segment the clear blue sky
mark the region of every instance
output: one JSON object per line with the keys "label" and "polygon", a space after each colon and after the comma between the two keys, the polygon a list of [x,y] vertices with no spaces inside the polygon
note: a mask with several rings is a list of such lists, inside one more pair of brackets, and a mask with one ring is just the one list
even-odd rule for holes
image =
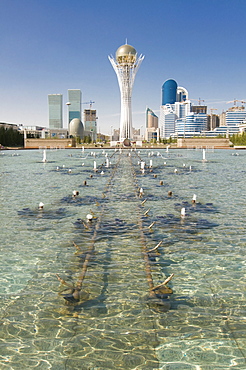
{"label": "clear blue sky", "polygon": [[[0,0],[0,121],[29,125],[39,125],[48,127],[48,94],[62,93],[64,104],[64,126],[67,127],[67,118],[66,105],[68,89],[81,89],[83,102],[95,101],[93,107],[98,113],[98,126],[103,133],[110,133],[110,126],[119,127],[120,101],[120,93],[115,73],[108,59],[127,38],[129,44],[133,45],[139,54],[144,54],[145,58],[136,77],[132,96],[133,126],[137,128],[145,124],[145,110],[147,106],[154,110],[158,116],[161,99],[161,87],[165,80],[171,78],[175,79],[179,85],[186,88],[194,105],[200,97],[211,108],[217,108],[217,114],[233,105],[225,103],[234,99],[246,100],[246,41],[246,0],[123,0]],[[90,107],[85,104],[83,108]]]}

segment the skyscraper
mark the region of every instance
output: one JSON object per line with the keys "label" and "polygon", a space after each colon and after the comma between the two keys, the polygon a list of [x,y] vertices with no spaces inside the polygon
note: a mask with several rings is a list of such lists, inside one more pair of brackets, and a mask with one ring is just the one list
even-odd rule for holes
{"label": "skyscraper", "polygon": [[96,110],[89,109],[85,109],[84,112],[84,123],[85,135],[87,135],[91,137],[92,141],[96,141],[97,135],[97,119]]}
{"label": "skyscraper", "polygon": [[167,105],[162,105],[160,108],[160,128],[161,132],[160,136],[163,138],[167,139],[174,135],[175,131],[175,127],[176,121],[178,117],[176,113],[175,114],[174,105],[172,104],[165,104]]}
{"label": "skyscraper", "polygon": [[69,123],[75,118],[81,120],[81,90],[77,89],[69,89],[68,92],[68,98],[69,102],[67,103],[68,107],[69,115]]}
{"label": "skyscraper", "polygon": [[63,128],[63,123],[62,106],[63,98],[62,94],[49,94],[48,96],[49,116],[49,128],[52,129],[59,129]]}
{"label": "skyscraper", "polygon": [[149,108],[147,108],[146,111],[146,128],[153,128],[157,129],[158,127],[158,116]]}
{"label": "skyscraper", "polygon": [[145,138],[148,141],[155,140],[159,140],[158,118],[158,117],[150,108],[146,108],[146,121]]}
{"label": "skyscraper", "polygon": [[177,100],[177,83],[175,80],[171,79],[170,79],[166,81],[165,82],[162,86],[162,105],[170,104],[174,104]]}
{"label": "skyscraper", "polygon": [[160,121],[161,137],[167,139],[171,136],[175,135],[176,131],[176,125],[177,121],[181,122],[186,119],[184,118],[191,113],[191,102],[188,98],[188,91],[183,87],[178,86],[176,81],[172,79],[168,79],[162,86],[162,104],[160,108]]}
{"label": "skyscraper", "polygon": [[217,126],[218,128],[220,124],[220,120],[218,115],[210,113],[212,114],[207,116],[208,122],[207,127],[208,131],[214,130]]}
{"label": "skyscraper", "polygon": [[108,57],[115,72],[117,76],[120,89],[121,97],[121,108],[120,131],[120,141],[122,142],[126,139],[133,139],[132,124],[132,111],[131,102],[132,90],[136,74],[144,57],[145,56],[140,55],[137,59],[137,53],[134,47],[130,45],[126,44],[119,47],[116,52],[116,59],[114,59],[112,55]]}

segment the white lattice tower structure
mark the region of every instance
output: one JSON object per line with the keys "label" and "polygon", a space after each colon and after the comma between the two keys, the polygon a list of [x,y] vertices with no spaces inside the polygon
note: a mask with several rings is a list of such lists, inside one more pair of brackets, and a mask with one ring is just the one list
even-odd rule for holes
{"label": "white lattice tower structure", "polygon": [[116,73],[118,80],[121,96],[121,108],[120,131],[120,141],[122,142],[126,139],[132,139],[133,135],[132,130],[132,109],[131,104],[132,90],[136,74],[145,56],[141,55],[137,58],[137,53],[135,49],[131,45],[125,44],[118,48],[116,52],[116,59],[113,58],[113,56],[109,56],[109,59]]}

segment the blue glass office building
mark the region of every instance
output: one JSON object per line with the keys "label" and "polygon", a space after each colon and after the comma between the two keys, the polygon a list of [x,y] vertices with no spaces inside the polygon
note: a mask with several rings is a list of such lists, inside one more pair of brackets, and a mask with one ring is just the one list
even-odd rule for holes
{"label": "blue glass office building", "polygon": [[165,82],[162,87],[162,105],[170,104],[174,104],[177,100],[177,83],[175,80],[171,79],[170,79],[166,81]]}

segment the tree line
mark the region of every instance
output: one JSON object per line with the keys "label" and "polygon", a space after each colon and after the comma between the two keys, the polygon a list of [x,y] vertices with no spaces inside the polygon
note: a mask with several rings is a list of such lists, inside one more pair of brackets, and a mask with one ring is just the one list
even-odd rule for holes
{"label": "tree line", "polygon": [[18,131],[19,130],[14,130],[11,126],[11,128],[0,127],[0,145],[6,147],[24,147],[24,134]]}
{"label": "tree line", "polygon": [[235,145],[246,145],[246,132],[244,132],[240,134],[234,134],[231,136],[230,137],[230,141]]}

